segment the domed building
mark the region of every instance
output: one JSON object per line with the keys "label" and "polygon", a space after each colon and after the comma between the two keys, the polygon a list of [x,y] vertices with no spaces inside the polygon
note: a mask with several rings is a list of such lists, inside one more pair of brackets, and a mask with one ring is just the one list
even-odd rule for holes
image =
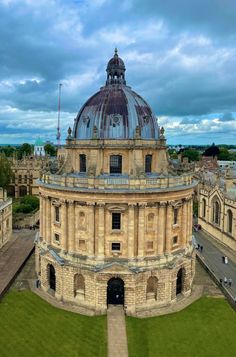
{"label": "domed building", "polygon": [[108,63],[106,84],[83,105],[74,122],[73,131],[69,127],[66,145],[66,159],[58,174],[44,173],[40,182],[41,223],[39,236],[36,243],[36,269],[41,282],[41,289],[64,303],[79,305],[98,313],[105,313],[108,304],[123,304],[128,314],[134,314],[138,311],[161,307],[174,302],[179,298],[183,299],[190,295],[195,269],[195,257],[191,241],[192,233],[192,197],[195,184],[190,173],[178,174],[169,162],[163,128],[158,127],[157,120],[147,102],[126,84],[124,63],[116,51],[113,57]]}

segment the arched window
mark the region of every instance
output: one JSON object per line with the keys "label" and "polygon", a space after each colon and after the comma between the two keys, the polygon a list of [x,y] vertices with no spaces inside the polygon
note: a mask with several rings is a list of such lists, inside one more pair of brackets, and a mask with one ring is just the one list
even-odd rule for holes
{"label": "arched window", "polygon": [[228,233],[232,233],[233,219],[233,215],[231,210],[229,209],[227,212],[227,231]]}
{"label": "arched window", "polygon": [[110,173],[113,174],[121,174],[122,172],[122,156],[120,155],[111,155],[110,158]]}
{"label": "arched window", "polygon": [[146,155],[145,158],[145,173],[151,173],[152,171],[152,155]]}
{"label": "arched window", "polygon": [[152,276],[150,277],[149,277],[147,281],[146,294],[146,299],[149,300],[153,299],[156,300],[157,298],[157,291],[158,279],[156,277]]}
{"label": "arched window", "polygon": [[219,226],[220,222],[220,205],[218,201],[219,200],[215,200],[213,204],[213,223],[218,224]]}
{"label": "arched window", "polygon": [[84,299],[85,293],[85,280],[82,274],[76,274],[74,277],[74,296],[79,298]]}
{"label": "arched window", "polygon": [[52,290],[50,291],[55,291],[56,289],[56,278],[55,269],[53,265],[52,264],[48,264],[47,268],[48,272],[48,278],[49,288]]}
{"label": "arched window", "polygon": [[202,217],[205,217],[206,215],[206,201],[203,197],[202,202]]}

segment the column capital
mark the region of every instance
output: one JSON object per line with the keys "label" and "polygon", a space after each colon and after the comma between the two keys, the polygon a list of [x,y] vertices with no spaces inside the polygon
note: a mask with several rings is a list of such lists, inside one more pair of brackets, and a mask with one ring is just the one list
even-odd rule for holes
{"label": "column capital", "polygon": [[64,205],[68,202],[67,201],[66,199],[59,199],[60,204]]}
{"label": "column capital", "polygon": [[104,202],[97,202],[97,206],[100,207],[105,207],[106,203]]}
{"label": "column capital", "polygon": [[95,206],[95,202],[87,202],[87,206]]}
{"label": "column capital", "polygon": [[139,202],[138,205],[140,208],[144,208],[147,207],[147,202]]}
{"label": "column capital", "polygon": [[129,204],[128,202],[128,207],[131,208],[133,208],[137,206],[137,203],[134,203],[130,202]]}
{"label": "column capital", "polygon": [[69,205],[69,206],[73,206],[74,204],[74,200],[69,200],[67,201]]}
{"label": "column capital", "polygon": [[158,203],[160,207],[166,207],[167,203],[167,201],[162,201]]}

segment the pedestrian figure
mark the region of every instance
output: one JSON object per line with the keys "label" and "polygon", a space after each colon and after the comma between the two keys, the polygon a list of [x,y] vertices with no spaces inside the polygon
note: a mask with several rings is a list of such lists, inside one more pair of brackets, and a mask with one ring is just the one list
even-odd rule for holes
{"label": "pedestrian figure", "polygon": [[221,286],[223,282],[222,278],[221,277],[220,280],[219,279]]}
{"label": "pedestrian figure", "polygon": [[198,244],[197,249],[200,250],[200,244]]}
{"label": "pedestrian figure", "polygon": [[202,253],[203,250],[203,246],[201,244],[200,249]]}
{"label": "pedestrian figure", "polygon": [[224,260],[225,262],[225,264],[228,264],[228,257],[226,255]]}
{"label": "pedestrian figure", "polygon": [[225,258],[226,257],[222,256],[222,263],[225,263]]}
{"label": "pedestrian figure", "polygon": [[232,285],[232,279],[230,277],[228,283],[229,287],[233,286]]}
{"label": "pedestrian figure", "polygon": [[227,285],[227,277],[224,277],[224,285]]}

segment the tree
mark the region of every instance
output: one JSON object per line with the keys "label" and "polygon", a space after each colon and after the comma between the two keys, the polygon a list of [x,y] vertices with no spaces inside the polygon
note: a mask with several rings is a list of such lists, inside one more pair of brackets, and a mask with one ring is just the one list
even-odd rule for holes
{"label": "tree", "polygon": [[218,157],[219,160],[225,160],[227,161],[231,159],[231,157],[230,153],[226,148],[222,147],[221,146],[220,151]]}
{"label": "tree", "polygon": [[23,159],[21,158],[25,155],[31,155],[32,153],[32,146],[30,144],[26,143],[25,143],[21,145],[18,151],[18,159]]}
{"label": "tree", "polygon": [[6,157],[12,157],[15,150],[15,147],[8,145],[9,146],[1,147],[1,153],[4,153]]}
{"label": "tree", "polygon": [[51,144],[49,143],[44,146],[44,147],[46,154],[50,155],[51,156],[56,156],[56,150],[54,146]]}
{"label": "tree", "polygon": [[11,168],[10,162],[8,160],[5,155],[6,154],[1,153],[0,156],[0,187],[5,188],[9,185],[10,182],[13,175]]}
{"label": "tree", "polygon": [[203,156],[213,157],[217,156],[217,158],[220,152],[219,148],[213,143],[209,148],[207,148],[203,154]]}
{"label": "tree", "polygon": [[182,154],[183,157],[187,157],[189,160],[190,161],[199,161],[199,151],[195,149],[187,149],[183,151]]}

